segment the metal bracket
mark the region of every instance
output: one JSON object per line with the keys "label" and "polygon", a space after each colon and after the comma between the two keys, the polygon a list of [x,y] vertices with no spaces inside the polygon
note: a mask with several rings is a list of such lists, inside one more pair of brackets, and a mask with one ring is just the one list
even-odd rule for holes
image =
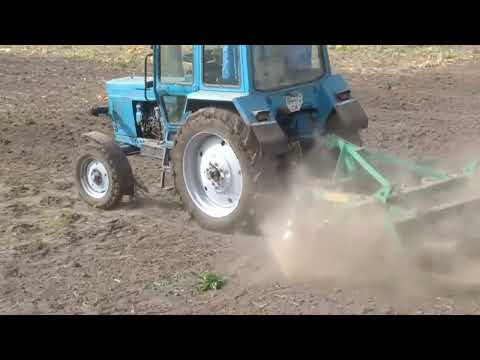
{"label": "metal bracket", "polygon": [[170,160],[169,156],[170,149],[166,147],[165,143],[159,143],[155,141],[149,140],[144,140],[143,146],[141,148],[141,155],[144,156],[159,159],[162,161],[162,165],[160,181],[160,185],[162,189],[165,189],[165,182],[166,174],[170,169]]}

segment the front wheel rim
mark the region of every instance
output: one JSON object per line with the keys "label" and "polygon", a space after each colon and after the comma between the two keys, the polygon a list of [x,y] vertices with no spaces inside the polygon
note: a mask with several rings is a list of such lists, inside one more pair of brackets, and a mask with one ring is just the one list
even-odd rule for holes
{"label": "front wheel rim", "polygon": [[188,142],[185,149],[183,159],[183,169],[184,179],[187,191],[190,197],[197,207],[204,213],[211,217],[218,218],[223,218],[233,213],[238,207],[241,197],[243,189],[243,174],[239,160],[232,148],[222,137],[216,134],[206,133],[202,132],[195,135]]}
{"label": "front wheel rim", "polygon": [[103,163],[96,159],[92,158],[87,158],[82,162],[80,172],[80,182],[83,189],[87,195],[95,199],[101,199],[105,197],[109,189],[110,183],[107,170]]}

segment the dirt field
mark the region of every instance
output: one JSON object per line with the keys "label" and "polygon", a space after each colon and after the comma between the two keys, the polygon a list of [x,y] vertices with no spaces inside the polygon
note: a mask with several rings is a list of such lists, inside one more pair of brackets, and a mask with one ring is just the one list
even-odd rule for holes
{"label": "dirt field", "polygon": [[[0,234],[0,314],[58,313],[79,314],[93,313],[150,314],[365,314],[480,313],[480,293],[457,290],[412,297],[394,292],[375,292],[363,287],[343,287],[318,282],[298,283],[284,279],[271,260],[261,238],[242,234],[225,235],[204,231],[183,212],[173,191],[160,190],[157,183],[160,171],[155,161],[139,158],[130,160],[135,172],[151,191],[148,199],[108,212],[91,209],[78,199],[72,180],[72,158],[83,132],[94,130],[112,132],[108,118],[92,118],[87,115],[88,108],[95,103],[105,80],[127,74],[125,70],[112,70],[107,64],[51,57],[27,57],[0,53]],[[418,158],[451,155],[467,144],[475,144],[480,134],[480,64],[469,60],[443,67],[433,67],[414,72],[374,72],[369,74],[347,73],[347,77],[371,119],[370,128],[362,134],[367,145]],[[198,273],[212,271],[226,277],[226,285],[219,291],[202,292],[197,289]]]}

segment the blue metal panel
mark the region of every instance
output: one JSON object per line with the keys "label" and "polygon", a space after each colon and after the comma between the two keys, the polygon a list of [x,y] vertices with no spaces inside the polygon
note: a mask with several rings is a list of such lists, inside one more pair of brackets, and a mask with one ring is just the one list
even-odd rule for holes
{"label": "blue metal panel", "polygon": [[231,102],[238,97],[247,96],[248,94],[243,92],[217,91],[216,87],[215,89],[206,88],[209,90],[202,90],[189,94],[186,98],[193,100],[202,100],[215,102],[216,101],[227,102]]}
{"label": "blue metal panel", "polygon": [[326,76],[318,83],[297,86],[273,92],[251,92],[249,96],[233,98],[233,102],[241,115],[248,123],[257,122],[253,112],[269,110],[274,118],[279,110],[286,107],[285,100],[286,95],[292,92],[301,92],[303,96],[303,105],[302,109],[315,109],[318,115],[317,121],[324,123],[331,112],[336,102],[335,95],[338,91],[350,89],[347,83],[341,76],[336,75],[334,76]]}
{"label": "blue metal panel", "polygon": [[253,64],[253,59],[251,46],[241,46],[242,61],[242,67],[244,74],[243,78],[246,85],[245,91],[251,93],[254,89]]}
{"label": "blue metal panel", "polygon": [[[115,79],[107,82],[107,89],[109,100],[109,112],[112,119],[115,135],[124,142],[135,146],[135,140],[138,136],[135,118],[135,106],[136,102],[145,102],[145,86],[143,77],[124,77],[126,78]],[[154,99],[154,94],[152,89],[148,89],[147,94],[147,98]]]}
{"label": "blue metal panel", "polygon": [[[272,111],[271,103],[268,97],[263,95],[248,95],[250,96],[241,97],[233,99],[234,104],[241,117],[248,123],[253,123],[257,121],[254,112],[259,111]],[[273,117],[275,112],[272,112]]]}
{"label": "blue metal panel", "polygon": [[223,55],[222,74],[223,80],[231,83],[235,83],[239,82],[239,61],[238,63],[239,54],[238,45],[225,45],[223,49]]}
{"label": "blue metal panel", "polygon": [[[145,101],[145,91],[144,77],[136,76],[132,76],[108,81],[106,85],[109,98],[122,97],[137,101]],[[156,101],[152,87],[147,90],[147,98],[152,101]]]}
{"label": "blue metal panel", "polygon": [[111,100],[112,106],[110,110],[114,129],[116,134],[133,138],[137,137],[137,132],[135,119],[133,111],[131,99],[125,98],[117,98]]}
{"label": "blue metal panel", "polygon": [[198,91],[202,82],[202,57],[203,45],[194,45],[193,51],[194,53],[194,74],[195,78],[194,85],[192,89],[192,91]]}

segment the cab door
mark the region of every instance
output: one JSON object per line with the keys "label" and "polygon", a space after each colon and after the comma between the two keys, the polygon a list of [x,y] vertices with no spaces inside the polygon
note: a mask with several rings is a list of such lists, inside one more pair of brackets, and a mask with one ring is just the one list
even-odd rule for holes
{"label": "cab door", "polygon": [[[167,118],[163,119],[165,128],[170,135],[174,135],[178,127],[182,125],[184,119],[187,95],[198,89],[198,84],[195,78],[195,63],[197,46],[191,45],[157,45],[154,50],[155,64],[155,90],[157,101],[164,101]],[[172,139],[167,135],[167,141]]]}

